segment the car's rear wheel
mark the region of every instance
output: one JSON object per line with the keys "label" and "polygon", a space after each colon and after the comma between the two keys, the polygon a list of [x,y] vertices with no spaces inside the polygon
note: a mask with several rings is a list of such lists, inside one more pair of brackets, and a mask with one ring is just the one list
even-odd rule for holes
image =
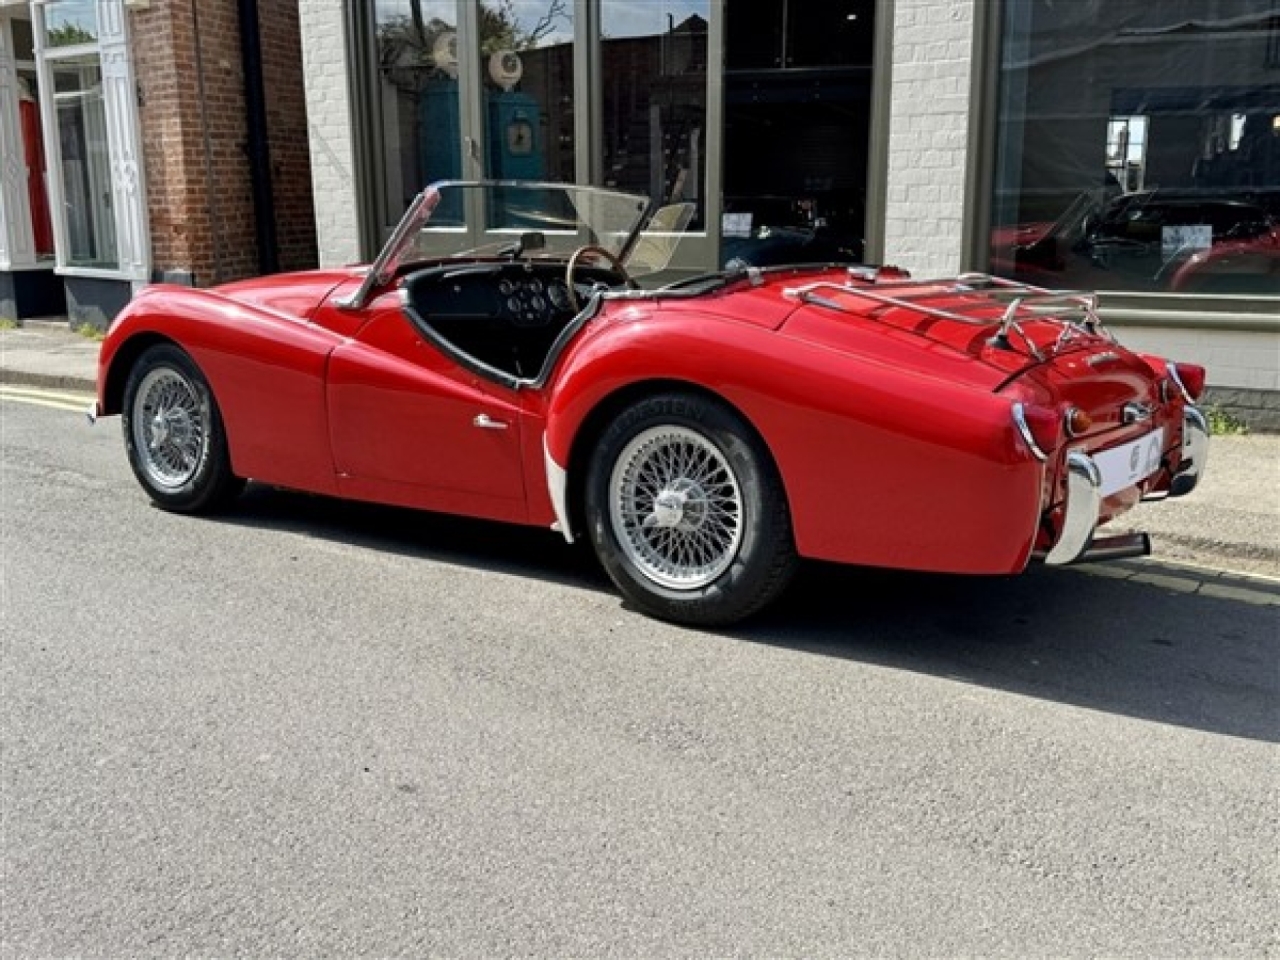
{"label": "car's rear wheel", "polygon": [[123,410],[123,432],[129,461],[135,475],[152,500],[165,509],[188,513],[209,512],[225,505],[241,491],[244,481],[233,474],[221,416],[208,382],[190,356],[174,345],[162,344],[151,347],[138,358],[126,381]]}
{"label": "car's rear wheel", "polygon": [[696,394],[674,393],[645,398],[625,410],[605,431],[592,458],[586,484],[585,506],[590,535],[600,560],[623,594],[644,611],[665,619],[699,625],[720,625],[740,620],[761,609],[784,589],[797,564],[787,502],[777,470],[762,442],[736,412],[721,403]]}

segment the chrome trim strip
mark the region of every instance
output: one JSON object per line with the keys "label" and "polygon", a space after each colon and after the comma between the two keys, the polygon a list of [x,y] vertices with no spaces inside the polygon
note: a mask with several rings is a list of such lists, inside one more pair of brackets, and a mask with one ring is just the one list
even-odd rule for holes
{"label": "chrome trim strip", "polygon": [[1098,467],[1090,457],[1078,451],[1068,453],[1067,466],[1068,473],[1067,490],[1062,527],[1058,540],[1045,557],[1045,562],[1050,565],[1065,565],[1080,559],[1090,545],[1103,499],[1101,491],[1102,479]]}
{"label": "chrome trim strip", "polygon": [[569,519],[567,492],[568,473],[557,463],[550,452],[545,432],[543,440],[545,466],[548,492],[557,521],[552,525],[552,529],[562,533],[567,543],[575,543]]}
{"label": "chrome trim strip", "polygon": [[1186,406],[1184,410],[1184,416],[1182,448],[1183,452],[1182,461],[1185,466],[1172,478],[1169,494],[1172,498],[1183,496],[1195,489],[1206,468],[1209,449],[1209,426],[1202,412],[1194,406]]}
{"label": "chrome trim strip", "polygon": [[1017,402],[1012,405],[1011,414],[1016,427],[1024,442],[1037,460],[1044,462],[1048,460],[1048,454],[1040,448],[1031,432],[1025,416],[1025,409],[1023,403]]}
{"label": "chrome trim strip", "polygon": [[1169,376],[1175,383],[1179,389],[1185,401],[1189,404],[1194,404],[1196,401],[1190,395],[1178,371],[1176,363],[1171,361],[1166,361],[1166,369]]}

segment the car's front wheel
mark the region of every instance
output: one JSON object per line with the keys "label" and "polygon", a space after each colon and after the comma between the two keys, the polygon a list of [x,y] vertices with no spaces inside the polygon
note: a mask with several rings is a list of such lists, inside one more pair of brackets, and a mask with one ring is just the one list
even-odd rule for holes
{"label": "car's front wheel", "polygon": [[205,377],[190,356],[176,346],[161,343],[146,350],[134,365],[126,382],[123,409],[123,431],[128,459],[137,478],[154,502],[168,510],[187,513],[209,512],[225,505],[241,491],[244,482],[233,474],[221,415]]}
{"label": "car's front wheel", "polygon": [[643,610],[664,619],[698,625],[720,625],[737,621],[761,609],[783,590],[795,569],[796,559],[785,492],[767,449],[741,417],[726,405],[696,394],[673,393],[649,397],[629,407],[607,428],[594,453],[587,476],[585,506],[590,535],[603,566],[625,596]]}

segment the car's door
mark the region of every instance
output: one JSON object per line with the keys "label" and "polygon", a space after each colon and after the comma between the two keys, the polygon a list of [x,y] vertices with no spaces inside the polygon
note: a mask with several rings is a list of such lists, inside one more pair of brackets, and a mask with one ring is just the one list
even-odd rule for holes
{"label": "car's door", "polygon": [[332,353],[327,376],[327,398],[332,447],[339,488],[347,496],[447,512],[519,522],[528,518],[521,455],[521,415],[514,392],[481,379],[457,365],[419,335],[401,312],[398,295],[391,291],[369,304],[367,321]]}

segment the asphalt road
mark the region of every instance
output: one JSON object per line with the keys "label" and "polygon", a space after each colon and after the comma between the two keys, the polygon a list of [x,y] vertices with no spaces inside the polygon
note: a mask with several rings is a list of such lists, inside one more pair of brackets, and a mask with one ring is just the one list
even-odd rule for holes
{"label": "asphalt road", "polygon": [[252,488],[234,513],[214,521],[175,517],[149,507],[126,467],[115,419],[91,429],[75,413],[0,401],[0,534],[3,956],[957,956],[1278,956],[1278,608],[1248,587],[1189,592],[1157,564],[1033,572],[1018,578],[931,577],[812,567],[766,617],[732,633],[695,632],[657,623],[624,608],[588,555],[549,535]]}

